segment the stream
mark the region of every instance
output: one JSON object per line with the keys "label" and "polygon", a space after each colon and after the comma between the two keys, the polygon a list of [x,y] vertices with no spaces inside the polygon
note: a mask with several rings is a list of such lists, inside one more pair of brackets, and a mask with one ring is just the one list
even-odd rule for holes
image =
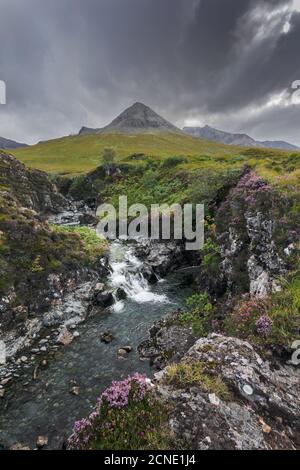
{"label": "stream", "polygon": [[[119,380],[135,372],[144,373],[151,377],[151,370],[148,362],[140,360],[137,350],[138,345],[147,337],[147,333],[153,322],[184,304],[188,291],[178,286],[176,278],[171,276],[151,286],[139,271],[143,263],[134,255],[134,246],[120,242],[115,242],[111,244],[110,257],[111,274],[108,281],[114,289],[120,288],[126,292],[126,299],[117,300],[113,306],[89,319],[78,327],[79,336],[68,346],[58,349],[54,356],[49,358],[47,367],[39,369],[38,380],[32,380],[32,372],[25,373],[18,379],[2,402],[2,410],[0,414],[0,446],[7,448],[19,443],[34,449],[39,435],[48,437],[47,449],[61,449],[71,431],[75,421],[87,415],[95,404],[98,396],[113,380]],[[101,333],[109,331],[116,337],[110,344],[101,343]],[[133,348],[124,360],[118,357],[118,349],[127,345]],[[74,385],[79,386],[79,396],[74,395],[69,392]]]}

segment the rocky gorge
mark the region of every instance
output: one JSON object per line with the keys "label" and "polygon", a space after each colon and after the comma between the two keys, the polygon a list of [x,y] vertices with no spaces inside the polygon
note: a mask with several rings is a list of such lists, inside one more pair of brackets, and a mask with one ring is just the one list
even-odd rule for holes
{"label": "rocky gorge", "polygon": [[[81,418],[75,428],[77,447],[82,446],[83,433],[91,449],[106,442],[101,423],[110,424],[97,407],[100,422],[88,418],[89,425],[83,426],[83,416],[88,415],[99,393],[113,381],[128,391],[128,401],[124,410],[125,422],[134,416],[135,408],[152,403],[153,412],[145,411],[151,430],[158,415],[166,417],[158,425],[163,437],[160,445],[168,449],[299,449],[299,367],[291,362],[292,344],[299,336],[298,248],[300,237],[299,219],[292,214],[298,211],[298,193],[280,192],[248,166],[243,166],[240,171],[216,184],[216,189],[207,195],[206,240],[203,250],[190,254],[184,251],[184,243],[168,242],[103,243],[94,238],[95,208],[99,200],[110,197],[120,183],[132,186],[133,168],[118,166],[107,176],[102,166],[88,176],[67,184],[59,178],[51,180],[45,173],[28,169],[11,155],[1,154],[1,290],[1,340],[6,344],[7,364],[0,368],[1,416],[0,444],[5,448],[28,447],[60,448],[74,445],[74,438],[67,444],[73,422]],[[136,429],[142,435],[139,442],[128,444],[144,448],[159,444],[152,431]],[[139,379],[125,379],[137,373],[151,377],[152,383]],[[131,386],[142,390],[140,399],[132,398]],[[110,406],[117,419],[119,407]],[[124,444],[109,442],[113,449]],[[39,437],[45,437],[43,445],[37,443]],[[26,436],[28,422],[32,429]]]}

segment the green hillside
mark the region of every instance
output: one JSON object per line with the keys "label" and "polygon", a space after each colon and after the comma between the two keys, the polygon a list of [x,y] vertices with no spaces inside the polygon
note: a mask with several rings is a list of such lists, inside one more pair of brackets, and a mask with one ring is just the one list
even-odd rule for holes
{"label": "green hillside", "polygon": [[[84,175],[98,167],[102,162],[102,152],[107,147],[111,147],[115,150],[117,161],[135,166],[143,166],[146,158],[162,164],[167,163],[166,170],[169,175],[180,169],[193,174],[209,170],[216,171],[224,171],[238,169],[247,164],[256,168],[260,175],[277,185],[283,186],[287,184],[299,187],[300,165],[300,153],[275,149],[262,149],[235,147],[204,140],[179,133],[158,133],[138,133],[134,134],[118,133],[111,133],[80,136],[71,136],[40,143],[34,146],[27,147],[14,150],[13,154],[29,167],[64,176],[75,176]],[[175,156],[184,156],[180,164],[176,163],[177,170],[169,168],[168,160]],[[137,154],[143,154],[145,157],[136,157]]]}
{"label": "green hillside", "polygon": [[101,154],[104,148],[109,146],[114,148],[120,160],[125,160],[129,156],[136,153],[141,153],[161,159],[168,156],[181,155],[192,157],[197,157],[201,155],[214,156],[232,156],[241,154],[241,149],[237,147],[232,147],[178,133],[172,133],[118,134],[108,133],[104,134],[66,137],[45,142],[29,147],[12,151],[15,156],[29,167],[36,168],[47,172],[68,175],[83,174],[97,167],[101,162]]}

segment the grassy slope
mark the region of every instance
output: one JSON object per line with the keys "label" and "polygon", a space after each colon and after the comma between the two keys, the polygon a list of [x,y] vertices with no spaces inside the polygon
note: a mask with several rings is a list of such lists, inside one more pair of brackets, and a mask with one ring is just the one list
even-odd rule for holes
{"label": "grassy slope", "polygon": [[104,148],[109,146],[114,148],[121,160],[126,159],[127,156],[136,153],[143,153],[150,156],[161,158],[173,155],[184,155],[195,157],[200,155],[217,156],[229,156],[241,154],[241,149],[237,147],[231,147],[217,143],[203,140],[181,134],[151,134],[142,134],[131,135],[125,134],[109,134],[78,136],[66,137],[45,142],[26,148],[18,149],[12,152],[17,158],[30,167],[37,168],[47,172],[63,174],[77,175],[85,173],[97,167],[101,162],[101,154]]}
{"label": "grassy slope", "polygon": [[101,153],[105,147],[114,147],[120,161],[126,162],[136,165],[140,163],[127,158],[131,155],[137,153],[142,153],[152,157],[156,160],[165,160],[167,156],[182,155],[188,157],[188,162],[182,165],[181,168],[188,171],[208,169],[214,170],[219,169],[239,168],[246,163],[257,168],[261,176],[273,182],[296,184],[299,188],[300,172],[300,153],[268,149],[248,149],[230,146],[208,141],[182,134],[162,133],[127,135],[129,134],[109,133],[98,135],[73,136],[52,140],[29,147],[14,150],[13,154],[20,160],[30,167],[40,169],[46,172],[69,176],[82,175],[94,169],[101,164]]}
{"label": "grassy slope", "polygon": [[[72,136],[41,143],[34,146],[15,150],[14,155],[28,166],[36,168],[49,172],[67,176],[84,175],[101,164],[101,153],[105,147],[113,147],[116,151],[119,162],[129,163],[131,167],[140,168],[139,172],[135,174],[135,179],[131,177],[123,179],[119,185],[113,185],[113,191],[115,195],[119,193],[131,195],[133,199],[139,198],[140,202],[148,203],[154,199],[161,202],[169,202],[198,199],[201,195],[209,193],[215,187],[214,179],[224,179],[226,173],[241,169],[245,163],[253,167],[261,176],[283,191],[300,193],[300,153],[291,152],[269,149],[250,149],[229,146],[177,133],[150,133],[130,135],[128,134],[109,133],[97,135]],[[186,157],[186,162],[182,163],[174,168],[168,168],[163,165],[169,157],[182,155]],[[154,160],[157,170],[148,172],[148,167],[143,158],[138,160],[132,158],[131,155],[141,153],[148,156],[145,160]],[[101,178],[99,190],[104,191],[103,178]]]}

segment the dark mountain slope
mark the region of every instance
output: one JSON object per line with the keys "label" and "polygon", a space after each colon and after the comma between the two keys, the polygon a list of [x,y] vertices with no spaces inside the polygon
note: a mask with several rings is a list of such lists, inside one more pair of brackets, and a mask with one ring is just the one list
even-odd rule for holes
{"label": "dark mountain slope", "polygon": [[0,138],[0,149],[6,150],[7,149],[14,149],[23,147],[27,147],[27,144],[21,143],[8,139],[1,137]]}

